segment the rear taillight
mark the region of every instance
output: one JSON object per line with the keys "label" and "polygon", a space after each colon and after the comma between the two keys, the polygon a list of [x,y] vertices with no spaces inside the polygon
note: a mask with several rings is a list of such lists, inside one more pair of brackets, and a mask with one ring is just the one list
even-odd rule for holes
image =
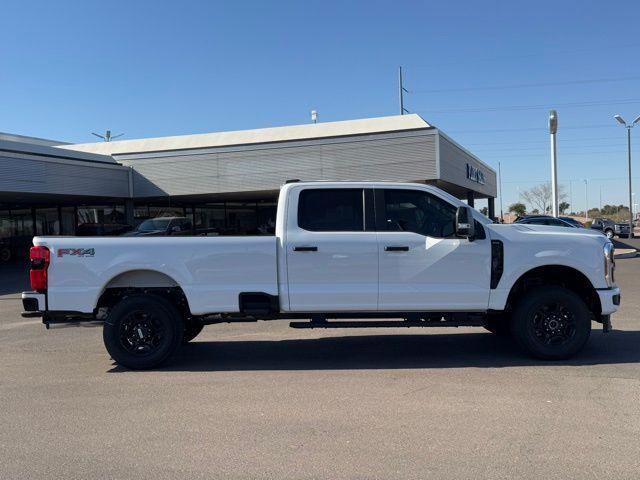
{"label": "rear taillight", "polygon": [[30,282],[32,290],[41,292],[47,290],[47,271],[50,261],[50,252],[48,248],[43,246],[33,246],[30,250]]}

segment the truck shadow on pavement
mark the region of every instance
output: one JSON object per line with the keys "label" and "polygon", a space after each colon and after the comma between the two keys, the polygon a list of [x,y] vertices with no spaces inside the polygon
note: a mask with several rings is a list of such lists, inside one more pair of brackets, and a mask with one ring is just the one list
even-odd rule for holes
{"label": "truck shadow on pavement", "polygon": [[[197,341],[183,347],[170,364],[161,371],[204,371],[309,370],[444,368],[495,368],[519,366],[549,365],[580,366],[631,363],[640,363],[640,331],[614,331],[606,335],[595,329],[588,344],[580,354],[570,360],[553,362],[533,359],[522,353],[509,338],[501,338],[487,332],[451,334],[384,335],[343,336],[306,339],[294,339],[267,341]],[[115,366],[112,372],[125,370]]]}

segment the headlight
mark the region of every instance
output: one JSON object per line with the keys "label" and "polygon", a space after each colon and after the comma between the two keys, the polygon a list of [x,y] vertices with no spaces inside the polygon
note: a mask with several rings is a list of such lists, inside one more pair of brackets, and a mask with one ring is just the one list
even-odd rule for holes
{"label": "headlight", "polygon": [[614,224],[614,230],[616,231],[620,231],[620,226],[616,224],[615,226]]}
{"label": "headlight", "polygon": [[615,265],[614,256],[614,245],[610,242],[606,242],[603,248],[604,258],[604,266],[605,278],[606,282],[609,287],[613,286],[615,281],[614,276]]}

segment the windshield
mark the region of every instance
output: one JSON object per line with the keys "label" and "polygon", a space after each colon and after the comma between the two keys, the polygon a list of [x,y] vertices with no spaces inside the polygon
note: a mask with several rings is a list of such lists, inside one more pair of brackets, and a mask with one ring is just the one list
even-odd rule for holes
{"label": "windshield", "polygon": [[151,231],[164,230],[169,226],[170,220],[168,219],[148,219],[139,225],[137,228],[138,231]]}

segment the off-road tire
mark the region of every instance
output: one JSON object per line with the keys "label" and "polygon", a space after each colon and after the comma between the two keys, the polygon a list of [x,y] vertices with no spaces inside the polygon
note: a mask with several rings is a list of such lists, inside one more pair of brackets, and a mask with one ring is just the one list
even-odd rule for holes
{"label": "off-road tire", "polygon": [[591,328],[591,313],[583,301],[576,293],[559,286],[549,286],[534,289],[526,293],[516,306],[511,323],[511,331],[514,338],[520,347],[536,358],[548,360],[558,360],[570,358],[581,350],[589,339]]}
{"label": "off-road tire", "polygon": [[122,300],[111,309],[104,324],[103,333],[104,344],[111,357],[121,366],[134,370],[155,368],[169,360],[181,344],[184,331],[183,319],[177,309],[168,301],[156,295],[146,294],[128,296]]}

